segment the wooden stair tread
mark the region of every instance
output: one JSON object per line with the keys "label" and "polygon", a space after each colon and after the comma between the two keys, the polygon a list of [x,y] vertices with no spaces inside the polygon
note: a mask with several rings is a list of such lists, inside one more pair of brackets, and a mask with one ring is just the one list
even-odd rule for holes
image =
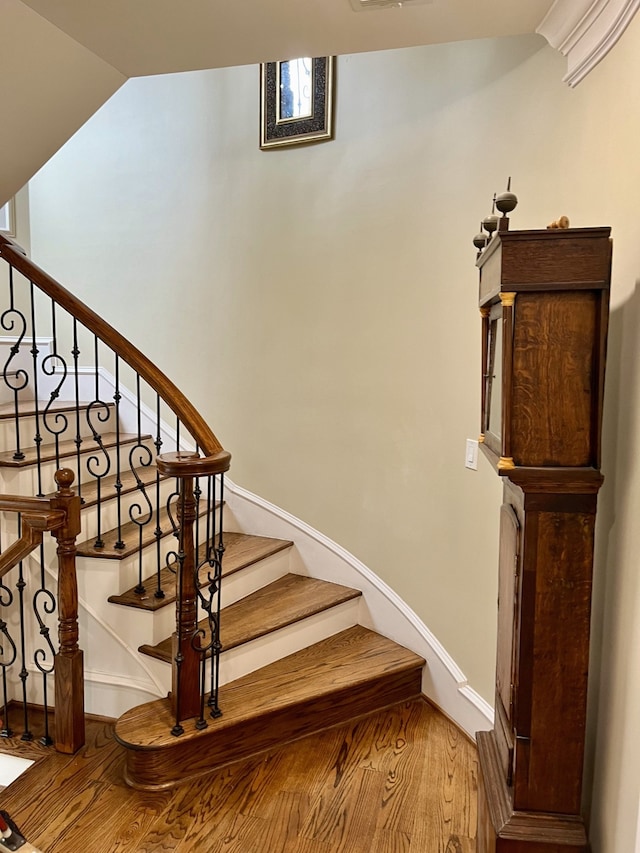
{"label": "wooden stair tread", "polygon": [[[75,412],[76,408],[76,403],[73,401],[65,401],[57,400],[51,403],[47,400],[26,400],[20,402],[18,406],[18,417],[33,417],[36,413],[43,415],[45,408],[49,405],[48,413],[69,412]],[[14,401],[0,404],[0,420],[13,420],[16,414]],[[91,401],[82,401],[77,404],[79,410],[84,411],[91,405]],[[115,403],[104,401],[106,406],[112,411],[115,409]]]}
{"label": "wooden stair tread", "polygon": [[[131,520],[121,525],[121,538],[125,545],[121,550],[115,547],[119,537],[117,528],[102,532],[103,548],[95,548],[95,537],[77,544],[77,556],[96,558],[120,560],[138,552],[140,543],[140,526]],[[158,520],[154,519],[142,527],[142,544],[143,548],[161,538],[173,534],[173,529],[166,507],[161,507]],[[156,537],[156,528],[160,529],[160,535]]]}
{"label": "wooden stair tread", "polygon": [[[221,610],[220,621],[220,634],[223,652],[263,636],[360,596],[361,591],[344,586],[295,574],[288,574]],[[170,664],[172,657],[172,638],[168,637],[154,646],[145,644],[139,648],[140,652]],[[206,645],[210,637],[207,620],[202,620],[198,626],[206,632],[203,641]]]}
{"label": "wooden stair tread", "polygon": [[[96,478],[92,478],[87,482],[81,484],[82,509],[89,508],[97,504],[97,498],[98,484]],[[101,478],[101,503],[117,499],[117,493],[115,486],[117,479],[117,474]],[[120,472],[121,495],[128,494],[139,488],[137,480],[131,469]],[[152,465],[136,468],[137,475],[145,486],[151,486],[155,485],[158,472],[156,466]],[[54,491],[45,496],[49,498],[55,495]],[[73,487],[78,491],[76,482]],[[166,479],[162,474],[160,480]]]}
{"label": "wooden stair tread", "polygon": [[[130,777],[130,781],[143,787],[153,787],[153,773],[161,769],[148,753],[160,751],[169,752],[175,761],[179,752],[189,755],[188,742],[205,754],[200,771],[195,764],[186,773],[203,772],[239,755],[258,751],[278,735],[281,742],[334,724],[341,713],[361,714],[392,703],[395,695],[405,690],[408,698],[419,694],[424,658],[372,631],[357,625],[221,687],[219,700],[222,716],[214,720],[208,718],[208,728],[202,732],[187,723],[183,735],[177,738],[170,731],[174,724],[168,699],[157,700],[127,711],[116,723],[115,736],[119,743],[133,751],[129,771],[134,770],[137,778]],[[147,784],[144,767],[147,760],[150,779]],[[198,753],[190,752],[192,761]]]}
{"label": "wooden stair tread", "polygon": [[[225,532],[223,538],[225,549],[222,573],[223,578],[228,577],[238,571],[292,546],[292,541],[238,533]],[[136,592],[134,587],[119,595],[109,596],[109,602],[125,606],[154,611],[175,602],[176,594],[176,574],[165,566],[160,573],[160,584],[165,598],[158,598],[154,595],[157,585],[157,575],[155,574],[143,580],[145,592],[141,594]],[[206,545],[199,548],[199,561],[204,561],[206,554]],[[201,586],[206,584],[207,568],[205,566],[201,573]]]}
{"label": "wooden stair tread", "polygon": [[[17,460],[13,458],[14,450],[0,452],[0,467],[20,468],[36,464],[38,460],[37,449],[34,445],[22,450],[25,459]],[[78,451],[74,439],[59,442],[58,458],[68,458],[76,455]],[[42,444],[40,448],[40,459],[41,463],[56,461],[55,444]],[[100,448],[91,437],[84,437],[80,450],[81,455],[98,452]],[[116,433],[106,433],[101,436],[102,443],[105,448],[112,448],[117,445]],[[120,445],[135,444],[139,439],[138,434],[119,433]],[[141,440],[149,440],[152,436],[142,435]]]}
{"label": "wooden stair tread", "polygon": [[[83,501],[83,508],[88,508],[97,505],[97,499],[98,483],[94,477],[89,482],[83,483],[81,492]],[[101,502],[117,499],[117,492],[115,488],[118,474],[102,478],[101,487]],[[145,486],[154,486],[157,480],[158,471],[154,463],[148,466],[141,466],[136,468],[137,475]],[[138,481],[132,470],[120,471],[121,495],[128,494],[138,489]],[[165,475],[160,475],[160,481],[166,479]]]}

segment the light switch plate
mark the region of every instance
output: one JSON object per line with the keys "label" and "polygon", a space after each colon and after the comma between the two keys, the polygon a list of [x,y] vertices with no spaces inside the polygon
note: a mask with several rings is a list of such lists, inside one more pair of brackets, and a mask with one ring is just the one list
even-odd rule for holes
{"label": "light switch plate", "polygon": [[468,439],[466,441],[466,446],[465,467],[476,471],[478,467],[478,440]]}

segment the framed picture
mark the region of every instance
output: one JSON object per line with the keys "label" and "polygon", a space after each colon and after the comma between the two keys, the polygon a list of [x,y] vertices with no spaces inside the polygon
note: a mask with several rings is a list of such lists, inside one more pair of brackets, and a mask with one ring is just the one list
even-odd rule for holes
{"label": "framed picture", "polygon": [[11,198],[4,206],[0,207],[0,233],[10,236],[15,236],[15,199]]}
{"label": "framed picture", "polygon": [[260,148],[265,149],[328,140],[333,137],[334,57],[323,57],[315,58],[303,57],[286,61],[265,63],[261,65],[261,95]]}

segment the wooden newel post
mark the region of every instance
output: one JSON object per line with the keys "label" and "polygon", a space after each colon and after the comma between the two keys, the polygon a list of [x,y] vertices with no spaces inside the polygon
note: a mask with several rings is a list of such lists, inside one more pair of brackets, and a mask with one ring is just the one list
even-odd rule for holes
{"label": "wooden newel post", "polygon": [[173,636],[172,709],[176,722],[173,734],[182,734],[180,721],[201,715],[201,701],[200,660],[199,643],[195,635],[197,627],[196,552],[194,532],[197,510],[194,494],[194,480],[199,477],[222,473],[229,468],[230,454],[223,449],[211,456],[201,458],[198,453],[178,452],[163,454],[157,458],[157,466],[162,475],[180,478],[180,496],[178,506],[180,529],[176,606],[176,631]]}
{"label": "wooden newel post", "polygon": [[76,553],[76,538],[80,532],[80,513],[81,499],[71,489],[75,474],[67,468],[56,471],[55,479],[59,489],[51,500],[52,509],[63,509],[67,517],[64,526],[51,532],[57,541],[58,571],[59,650],[56,657],[54,673],[55,683],[55,746],[59,752],[73,754],[85,743],[84,710],[83,653],[78,646],[78,596],[75,557]]}
{"label": "wooden newel post", "polygon": [[172,700],[172,711],[178,721],[198,716],[200,712],[200,654],[193,639],[197,628],[197,597],[195,579],[196,562],[194,528],[196,517],[196,506],[193,476],[181,478],[178,511],[181,526],[179,550],[176,607],[176,631],[173,635]]}

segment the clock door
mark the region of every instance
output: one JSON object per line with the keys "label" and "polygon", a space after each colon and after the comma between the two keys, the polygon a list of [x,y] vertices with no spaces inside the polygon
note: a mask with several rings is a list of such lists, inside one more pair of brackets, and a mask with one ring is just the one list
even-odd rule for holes
{"label": "clock door", "polygon": [[505,774],[507,785],[511,784],[513,768],[513,720],[515,681],[515,652],[517,643],[520,564],[520,525],[513,509],[508,503],[501,506],[500,527],[497,648],[496,679],[496,721],[500,735],[498,739],[501,761]]}

